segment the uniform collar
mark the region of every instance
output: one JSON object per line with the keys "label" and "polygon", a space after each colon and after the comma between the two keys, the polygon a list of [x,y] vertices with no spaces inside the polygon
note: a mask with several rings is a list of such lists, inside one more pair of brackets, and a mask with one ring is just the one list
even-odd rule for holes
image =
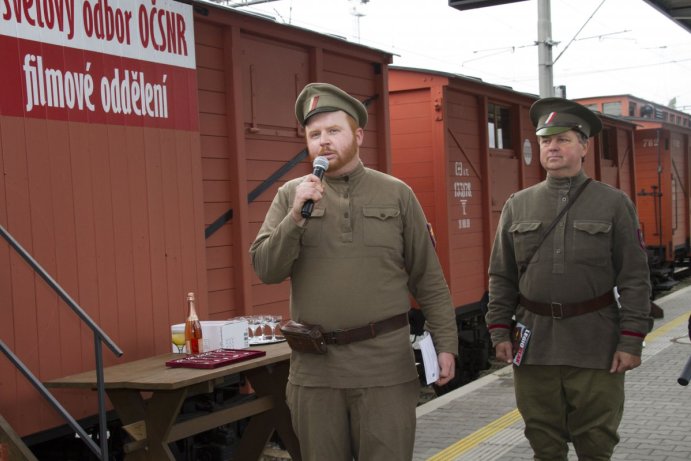
{"label": "uniform collar", "polygon": [[549,188],[562,190],[565,189],[569,190],[576,187],[585,182],[588,177],[585,173],[583,169],[581,169],[578,174],[572,177],[557,178],[548,175],[546,181]]}
{"label": "uniform collar", "polygon": [[354,169],[348,173],[337,177],[327,177],[325,178],[329,183],[334,185],[343,183],[354,184],[360,181],[362,177],[364,177],[366,170],[363,163],[360,161]]}

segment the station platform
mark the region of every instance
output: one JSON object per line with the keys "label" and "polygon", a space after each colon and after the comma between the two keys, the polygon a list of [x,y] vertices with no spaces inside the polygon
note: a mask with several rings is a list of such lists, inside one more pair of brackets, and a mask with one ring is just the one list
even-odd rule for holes
{"label": "station platform", "polygon": [[[677,379],[691,354],[691,343],[688,336],[688,319],[691,312],[691,285],[654,300],[664,311],[664,318],[655,320],[653,331],[646,337],[641,366],[627,373],[624,417],[619,429],[620,441],[611,459],[615,461],[625,460],[644,461],[691,461],[691,386],[685,387],[678,384]],[[513,386],[512,367],[506,366],[467,385],[432,400],[418,407],[414,461],[500,461],[533,460],[532,450],[523,434],[524,423],[516,407]],[[572,446],[569,451],[569,460],[578,461]]]}

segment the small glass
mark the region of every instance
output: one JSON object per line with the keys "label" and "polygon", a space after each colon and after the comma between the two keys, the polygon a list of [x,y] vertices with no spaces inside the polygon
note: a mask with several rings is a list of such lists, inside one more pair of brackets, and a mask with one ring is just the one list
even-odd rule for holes
{"label": "small glass", "polygon": [[267,338],[265,334],[265,327],[267,326],[268,322],[268,316],[264,315],[259,315],[258,318],[258,326],[260,331],[261,337],[260,339],[262,343],[266,342]]}
{"label": "small glass", "polygon": [[185,329],[184,324],[180,325],[173,325],[171,328],[171,332],[172,342],[177,348],[178,353],[182,353],[184,352],[186,340],[185,339]]}
{"label": "small glass", "polygon": [[258,330],[261,325],[261,316],[256,315],[252,315],[247,317],[249,324],[249,328],[251,333],[250,344],[256,344],[261,342],[262,338],[258,332]]}
{"label": "small glass", "polygon": [[272,335],[271,340],[275,341],[276,339],[276,329],[280,324],[282,321],[282,315],[271,315],[269,316],[268,317],[268,324],[271,329],[271,331]]}

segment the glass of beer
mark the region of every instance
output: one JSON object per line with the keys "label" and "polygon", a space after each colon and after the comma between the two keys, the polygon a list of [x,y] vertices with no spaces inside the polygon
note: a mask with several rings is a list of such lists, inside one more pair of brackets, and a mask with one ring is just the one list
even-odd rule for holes
{"label": "glass of beer", "polygon": [[185,346],[185,328],[183,323],[178,325],[173,325],[171,328],[172,339],[172,343],[177,347],[178,353],[183,353]]}

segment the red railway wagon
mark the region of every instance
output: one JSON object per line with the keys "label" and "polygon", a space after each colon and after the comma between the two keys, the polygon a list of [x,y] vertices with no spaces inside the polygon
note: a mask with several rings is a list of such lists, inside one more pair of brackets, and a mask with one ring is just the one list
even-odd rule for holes
{"label": "red railway wagon", "polygon": [[[500,213],[504,203],[511,193],[540,181],[545,177],[539,161],[539,148],[528,110],[537,97],[463,76],[432,71],[390,67],[389,78],[392,143],[392,172],[409,183],[419,197],[436,234],[440,258],[457,308],[472,307],[482,298],[487,282],[487,263]],[[611,117],[601,116],[604,128],[591,144],[585,163],[585,170],[590,176],[623,190],[635,201],[635,171],[633,151],[633,124]]]}
{"label": "red railway wagon", "polygon": [[389,67],[389,78],[392,148],[392,173],[407,182],[416,192],[434,229],[439,257],[452,293],[454,305],[458,307],[473,306],[482,298],[487,282],[487,263],[500,213],[505,201],[511,193],[541,180],[542,176],[537,146],[528,111],[536,97],[462,76],[431,71]]}
{"label": "red railway wagon", "polygon": [[[0,80],[4,86],[0,119],[0,222],[125,352],[122,362],[170,351],[170,325],[186,318],[185,292],[197,291],[201,319],[223,319],[251,313],[288,313],[288,284],[263,286],[252,272],[247,252],[279,184],[312,170],[302,151],[304,135],[294,118],[294,99],[305,84],[312,81],[332,82],[367,102],[370,119],[361,156],[368,166],[387,171],[389,167],[387,69],[391,54],[208,3],[158,0],[154,7],[177,20],[166,24],[180,26],[165,44],[152,45],[159,35],[138,36],[132,55],[121,54],[126,44],[111,50],[101,37],[74,43],[67,36],[55,42],[45,42],[39,31],[16,35],[30,26],[4,28],[9,22],[0,22]],[[3,241],[0,245],[0,301],[4,320],[0,324],[0,337],[42,381],[94,368],[93,335]],[[0,413],[29,444],[52,437],[49,429],[64,423],[5,358],[0,359]],[[50,107],[40,89],[46,69],[76,78],[92,78],[91,99]],[[56,396],[78,420],[96,413],[95,397],[82,391],[55,391]],[[139,13],[153,8],[151,1],[139,0],[113,6],[117,17],[140,21]],[[119,360],[105,352],[106,366]],[[78,17],[74,27],[90,24]]]}
{"label": "red railway wagon", "polygon": [[586,171],[591,177],[608,184],[625,192],[633,202],[637,204],[636,185],[636,164],[634,140],[634,136],[636,125],[620,118],[599,114],[603,127],[602,131],[591,142],[588,153],[586,156],[584,166]]}
{"label": "red railway wagon", "polygon": [[[417,194],[436,235],[438,253],[456,308],[461,352],[456,374],[461,384],[473,379],[486,365],[490,347],[482,312],[482,300],[487,284],[488,260],[502,207],[511,193],[541,181],[545,176],[539,160],[539,147],[529,115],[529,108],[538,97],[462,76],[434,71],[393,67],[389,67],[389,89],[392,147],[392,173],[407,182]],[[602,116],[604,128],[591,144],[583,167],[590,176],[623,190],[635,201],[635,170],[633,150],[633,124],[615,118]]]}
{"label": "red railway wagon", "polygon": [[[463,76],[432,71],[390,67],[389,76],[392,147],[392,172],[409,183],[419,196],[436,233],[439,255],[457,307],[467,306],[477,302],[482,296],[486,286],[487,264],[495,230],[503,204],[511,193],[540,181],[545,177],[539,161],[539,150],[528,110],[537,97]],[[585,162],[585,170],[590,176],[623,190],[635,200],[633,141],[633,124],[614,118],[602,116],[604,130],[592,143]]]}
{"label": "red railway wagon", "polygon": [[688,265],[690,221],[689,213],[690,201],[689,157],[691,153],[689,143],[691,131],[691,115],[674,108],[627,94],[620,94],[579,99],[580,103],[635,124],[635,155],[637,187],[636,192],[639,215],[643,229],[646,243],[654,265],[660,281],[664,281],[664,273],[673,268],[674,264],[683,261]]}
{"label": "red railway wagon", "polygon": [[671,263],[688,260],[690,248],[689,238],[691,230],[690,226],[691,186],[689,161],[691,154],[691,128],[664,123],[642,122],[635,134],[635,147],[637,168],[638,200],[638,209],[646,244],[650,252],[660,261]]}

